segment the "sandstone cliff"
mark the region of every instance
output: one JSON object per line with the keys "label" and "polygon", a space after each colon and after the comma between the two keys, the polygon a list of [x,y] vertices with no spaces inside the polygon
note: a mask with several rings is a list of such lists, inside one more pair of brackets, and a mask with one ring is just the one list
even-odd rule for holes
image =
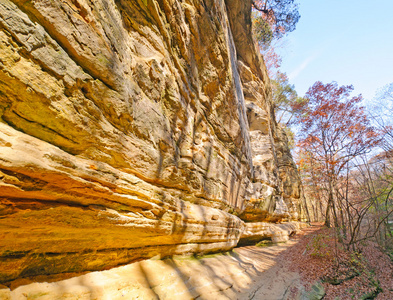
{"label": "sandstone cliff", "polygon": [[251,1],[219,0],[38,0],[34,1],[2,0],[0,4],[0,255],[0,283],[26,276],[101,269],[157,255],[189,254],[229,250],[237,244],[247,222],[273,221],[300,218],[300,182],[282,132],[275,123],[272,109],[270,85],[262,60],[255,50],[251,35]]}

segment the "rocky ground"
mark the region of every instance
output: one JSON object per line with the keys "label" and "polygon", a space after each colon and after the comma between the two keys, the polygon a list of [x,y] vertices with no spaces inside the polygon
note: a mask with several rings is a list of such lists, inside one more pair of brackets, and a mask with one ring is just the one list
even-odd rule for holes
{"label": "rocky ground", "polygon": [[[393,299],[393,263],[373,245],[365,246],[361,256],[356,260],[340,249],[340,261],[353,262],[341,268],[338,273],[334,273],[335,259],[331,256],[335,245],[330,245],[329,231],[318,226],[312,226],[303,230],[286,243],[273,245],[265,241],[257,246],[249,246],[237,248],[230,252],[197,258],[193,257],[174,257],[161,260],[157,258],[143,261],[100,272],[93,272],[63,280],[56,278],[32,278],[15,281],[7,288],[0,290],[0,299],[38,299],[42,300],[51,299],[265,299],[320,299],[326,293],[324,299],[357,299],[389,299]],[[357,275],[336,285],[325,282],[320,283],[321,278],[333,278],[335,274],[347,274],[356,267],[358,271]],[[31,280],[40,281],[33,284]]]}

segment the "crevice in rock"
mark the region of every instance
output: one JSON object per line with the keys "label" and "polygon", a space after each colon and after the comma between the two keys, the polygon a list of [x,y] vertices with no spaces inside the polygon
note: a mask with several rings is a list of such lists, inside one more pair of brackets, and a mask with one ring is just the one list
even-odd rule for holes
{"label": "crevice in rock", "polygon": [[[16,112],[14,111],[11,112],[20,118],[30,123],[32,123],[38,125],[44,129],[49,131],[54,134],[59,136],[67,140],[72,142],[72,143],[76,144],[78,143],[68,137],[42,124],[35,121],[30,120],[22,116]],[[12,126],[12,121],[8,120],[9,123],[8,124]],[[8,121],[6,120],[5,120],[6,122]]]}

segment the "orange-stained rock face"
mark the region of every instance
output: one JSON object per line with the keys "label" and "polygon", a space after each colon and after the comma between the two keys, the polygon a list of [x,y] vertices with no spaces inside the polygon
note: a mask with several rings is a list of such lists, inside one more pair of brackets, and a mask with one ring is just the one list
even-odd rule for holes
{"label": "orange-stained rock face", "polygon": [[[227,14],[235,4],[230,1],[217,0],[184,2],[176,0],[145,1],[127,0],[118,1],[110,0],[39,0],[35,1],[1,0],[0,7],[0,256],[0,283],[27,276],[102,269],[147,257],[229,250],[236,245],[244,228],[244,223],[238,216],[247,221],[277,220],[294,216],[297,212],[300,182],[279,167],[275,151],[275,140],[280,140],[271,110],[269,81],[252,43],[242,41],[242,30],[250,34],[249,14],[251,2],[246,0],[237,11],[246,17],[235,24],[237,15]],[[246,113],[252,102],[259,116],[252,121]],[[282,200],[282,195],[290,190],[290,195]]]}

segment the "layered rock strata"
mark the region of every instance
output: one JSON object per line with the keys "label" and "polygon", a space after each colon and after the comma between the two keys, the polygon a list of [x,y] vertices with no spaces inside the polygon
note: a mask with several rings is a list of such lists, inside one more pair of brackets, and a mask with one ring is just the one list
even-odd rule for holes
{"label": "layered rock strata", "polygon": [[250,223],[245,223],[245,227],[240,239],[239,244],[246,244],[255,243],[262,240],[270,240],[274,243],[279,243],[288,241],[290,236],[294,235],[307,226],[306,223],[296,222],[289,222],[280,224],[276,224],[267,222],[254,222]]}
{"label": "layered rock strata", "polygon": [[109,0],[38,0],[34,1],[2,0],[0,6],[0,283],[20,277],[101,269],[157,255],[163,256],[229,250],[236,245],[245,227],[245,221],[297,219],[299,183],[294,166],[279,161],[283,157],[290,162],[290,155],[275,123],[271,104],[269,82],[263,64],[252,43],[250,21],[251,1]]}

